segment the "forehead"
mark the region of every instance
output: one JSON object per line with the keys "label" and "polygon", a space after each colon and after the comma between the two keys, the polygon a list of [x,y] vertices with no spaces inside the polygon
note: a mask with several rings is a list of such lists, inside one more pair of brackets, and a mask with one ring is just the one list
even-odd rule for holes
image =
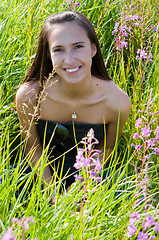
{"label": "forehead", "polygon": [[50,46],[58,45],[62,45],[69,44],[81,41],[88,42],[90,43],[90,41],[88,37],[85,29],[77,23],[75,22],[71,22],[67,23],[53,24],[50,29],[48,35],[48,41]]}

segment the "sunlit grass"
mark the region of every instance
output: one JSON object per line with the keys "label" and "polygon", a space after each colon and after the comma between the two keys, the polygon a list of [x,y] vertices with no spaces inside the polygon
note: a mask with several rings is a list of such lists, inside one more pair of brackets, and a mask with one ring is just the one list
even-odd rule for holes
{"label": "sunlit grass", "polygon": [[[0,213],[1,237],[11,224],[11,219],[14,217],[21,218],[23,215],[28,216],[34,215],[35,224],[29,227],[27,239],[31,239],[35,238],[42,239],[109,239],[129,239],[126,234],[130,214],[133,208],[136,179],[134,168],[130,163],[137,161],[138,156],[133,153],[131,145],[132,141],[132,136],[135,131],[135,120],[143,114],[137,111],[145,109],[143,104],[147,104],[151,87],[153,88],[153,94],[154,102],[153,111],[158,112],[158,93],[159,71],[158,36],[157,32],[152,31],[152,24],[157,28],[157,13],[156,2],[152,1],[125,1],[119,0],[113,1],[79,1],[81,6],[75,8],[88,16],[96,30],[102,49],[103,57],[109,73],[113,80],[129,95],[132,105],[130,116],[120,139],[112,156],[113,173],[104,180],[102,184],[91,184],[85,194],[86,201],[82,210],[81,205],[84,196],[84,192],[82,186],[79,182],[74,183],[68,192],[59,193],[59,189],[61,184],[61,178],[57,184],[54,183],[55,190],[52,190],[52,195],[55,194],[55,205],[50,205],[50,198],[47,193],[49,187],[45,189],[41,189],[42,175],[47,158],[46,154],[47,148],[45,149],[41,159],[44,163],[41,168],[40,178],[36,179],[33,177],[38,168],[34,168],[32,172],[22,176],[23,169],[22,164],[23,160],[31,161],[32,153],[24,157],[24,153],[23,149],[24,145],[20,135],[18,119],[14,102],[17,87],[21,84],[32,61],[35,53],[38,39],[38,35],[47,16],[53,13],[67,9],[61,5],[67,2],[60,1],[46,1],[34,0],[30,1],[14,0],[8,1],[2,0],[0,4],[0,50],[1,54],[0,61],[0,163],[0,175],[2,179],[2,184],[0,184]],[[127,14],[132,15],[137,14],[143,17],[143,21],[133,34],[129,40],[129,48],[118,52],[115,48],[115,37],[111,34],[114,28],[115,22],[121,22],[121,17]],[[150,170],[152,189],[152,196],[159,200],[159,194],[158,175],[159,163],[157,155],[153,159],[155,164]],[[153,56],[153,63],[136,60],[137,50],[141,48],[142,45],[151,49]],[[24,188],[17,198],[15,196],[20,186],[19,174],[24,181]],[[117,195],[122,186],[122,180],[125,176],[125,181],[131,184]],[[32,181],[34,182],[32,194],[25,196],[28,188]],[[157,201],[155,204],[156,209],[152,213],[154,214],[159,211],[159,206]],[[10,169],[10,165],[17,162],[17,166],[15,170]],[[119,170],[115,169],[118,163],[120,163]],[[139,208],[143,212],[143,203]],[[117,171],[121,172],[116,176]]]}

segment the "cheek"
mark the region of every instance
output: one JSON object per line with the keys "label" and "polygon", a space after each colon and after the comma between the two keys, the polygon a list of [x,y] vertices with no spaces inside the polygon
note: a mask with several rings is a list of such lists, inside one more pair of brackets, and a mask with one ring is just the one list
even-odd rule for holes
{"label": "cheek", "polygon": [[92,65],[92,55],[90,51],[86,51],[88,52],[85,52],[84,57],[85,58],[83,58],[85,62],[89,65]]}
{"label": "cheek", "polygon": [[77,57],[80,59],[84,62],[87,63],[91,62],[92,58],[91,52],[87,50],[83,52]]}
{"label": "cheek", "polygon": [[56,56],[53,54],[51,56],[51,60],[54,67],[58,66],[60,62],[60,58]]}
{"label": "cheek", "polygon": [[85,57],[86,60],[87,58],[87,61],[91,61],[92,57],[92,53],[91,49],[87,49],[84,53]]}

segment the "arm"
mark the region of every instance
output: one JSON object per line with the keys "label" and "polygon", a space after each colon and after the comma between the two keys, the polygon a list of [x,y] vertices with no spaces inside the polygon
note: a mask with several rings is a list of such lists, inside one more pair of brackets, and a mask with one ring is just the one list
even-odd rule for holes
{"label": "arm", "polygon": [[[105,160],[109,161],[109,159],[107,160],[114,148],[116,141],[117,136],[119,140],[119,138],[123,130],[125,124],[129,116],[130,110],[131,105],[129,97],[123,92],[122,91],[118,94],[117,98],[114,99],[114,101],[111,101],[111,105],[109,102],[109,120],[107,125],[106,134],[106,143],[105,156],[104,160]],[[103,154],[102,153],[101,160],[103,156]]]}
{"label": "arm", "polygon": [[[37,89],[37,83],[32,83],[30,84],[23,84],[19,89],[17,92],[16,97],[16,105],[17,113],[19,118],[21,133],[22,136],[25,141],[25,153],[26,155],[32,151],[33,152],[34,152],[33,156],[31,160],[31,165],[32,163],[33,167],[37,164],[39,164],[38,167],[39,168],[41,167],[41,163],[39,163],[39,160],[42,154],[42,148],[39,137],[35,121],[36,109],[35,111],[36,103],[36,99],[37,93],[36,95]],[[52,177],[49,166],[47,165],[44,170],[43,175],[43,184],[44,186],[46,182],[48,185],[52,183],[51,182]]]}

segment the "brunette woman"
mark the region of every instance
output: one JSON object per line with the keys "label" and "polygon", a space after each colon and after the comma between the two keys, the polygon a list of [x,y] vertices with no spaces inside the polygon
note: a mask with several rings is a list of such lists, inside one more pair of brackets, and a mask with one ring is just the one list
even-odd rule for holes
{"label": "brunette woman", "polygon": [[[119,137],[127,120],[129,115],[130,105],[130,100],[126,93],[115,84],[109,76],[104,65],[96,33],[91,23],[85,16],[78,12],[68,12],[58,13],[49,17],[43,27],[40,34],[36,55],[31,67],[28,72],[24,81],[18,90],[16,97],[16,103],[21,129],[23,139],[26,139],[25,153],[28,154],[31,150],[34,151],[32,162],[32,167],[37,164],[42,154],[43,146],[49,145],[49,163],[45,168],[43,175],[43,182],[50,185],[56,171],[58,175],[62,171],[63,176],[68,175],[66,179],[66,188],[74,182],[74,174],[76,170],[73,166],[75,162],[76,152],[76,148],[65,154],[64,165],[62,157],[54,161],[58,157],[76,145],[74,134],[73,125],[75,128],[76,141],[79,142],[87,133],[90,128],[94,128],[95,136],[99,141],[98,149],[105,151],[109,154],[114,147],[117,133],[117,125],[120,111]],[[106,129],[106,149],[103,149],[104,143],[104,126]],[[101,154],[100,161],[105,161]]]}

